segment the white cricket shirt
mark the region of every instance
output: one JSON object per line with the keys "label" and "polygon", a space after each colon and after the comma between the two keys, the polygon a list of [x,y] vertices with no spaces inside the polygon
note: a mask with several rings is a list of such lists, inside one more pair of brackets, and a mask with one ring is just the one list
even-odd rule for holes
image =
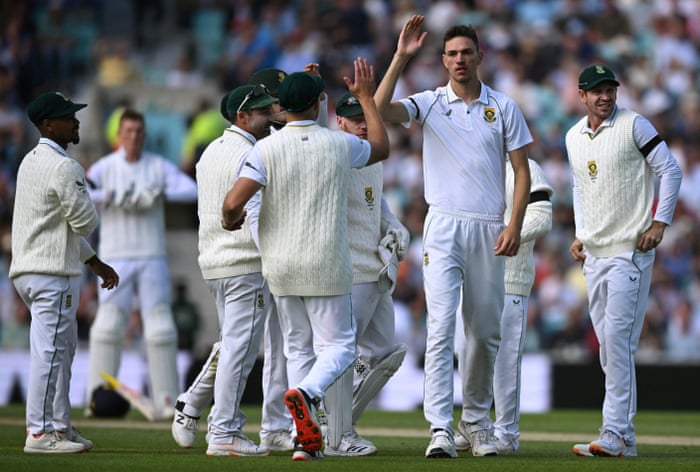
{"label": "white cricket shirt", "polygon": [[533,141],[522,113],[515,102],[509,97],[482,84],[479,98],[468,104],[456,95],[449,83],[432,91],[424,91],[400,100],[406,108],[410,117],[423,127],[423,162],[425,197],[427,203],[432,206],[501,218],[505,209],[505,168],[506,152],[518,149]]}

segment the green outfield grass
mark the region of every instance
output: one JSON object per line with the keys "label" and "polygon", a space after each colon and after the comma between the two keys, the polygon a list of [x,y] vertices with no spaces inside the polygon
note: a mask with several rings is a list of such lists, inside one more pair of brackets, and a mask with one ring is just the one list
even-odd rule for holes
{"label": "green outfield grass", "polygon": [[[311,463],[291,462],[291,453],[275,453],[265,458],[207,457],[204,453],[206,445],[202,430],[193,449],[185,450],[177,447],[170,436],[170,422],[147,422],[136,411],[119,420],[83,419],[81,410],[74,410],[74,424],[96,444],[91,452],[73,455],[32,455],[23,453],[24,433],[23,406],[0,407],[0,470],[5,471],[150,471],[198,471],[203,469],[272,472],[307,468],[337,472],[368,470],[397,470],[409,472],[422,470],[515,471],[621,471],[632,470],[655,471],[700,470],[700,412],[639,412],[636,423],[640,458],[588,458],[573,456],[571,446],[576,442],[584,442],[596,438],[600,419],[600,411],[560,411],[544,414],[525,414],[521,422],[522,437],[520,451],[517,455],[482,458],[471,457],[471,453],[462,453],[456,460],[426,460],[423,455],[428,439],[427,426],[420,411],[402,413],[396,412],[367,411],[357,429],[377,445],[379,452],[376,456],[357,458],[329,458]],[[257,443],[259,408],[246,405],[245,412],[250,420],[245,432]]]}

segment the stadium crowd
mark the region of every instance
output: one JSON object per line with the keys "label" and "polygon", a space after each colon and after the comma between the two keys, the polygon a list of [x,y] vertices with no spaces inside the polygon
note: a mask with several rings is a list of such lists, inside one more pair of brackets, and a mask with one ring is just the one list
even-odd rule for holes
{"label": "stadium crowd", "polygon": [[[111,2],[99,0],[17,1],[0,1],[0,262],[0,347],[26,347],[28,315],[6,276],[11,254],[9,234],[18,161],[37,141],[24,110],[31,99],[51,86],[79,98],[88,87],[117,87],[136,82],[185,90],[210,85],[224,92],[246,82],[252,72],[269,66],[296,72],[311,62],[318,62],[332,104],[344,91],[342,77],[350,74],[354,57],[368,58],[378,72],[386,70],[400,29],[411,12],[425,14],[429,45],[412,61],[399,84],[397,95],[436,87],[447,80],[438,58],[442,32],[453,23],[471,24],[478,28],[486,58],[481,67],[483,82],[513,97],[524,113],[536,142],[529,148],[530,156],[539,162],[553,188],[553,229],[536,244],[536,279],[530,300],[526,352],[550,351],[575,358],[595,354],[598,350],[589,320],[582,272],[567,251],[574,238],[570,172],[563,142],[565,132],[581,114],[575,79],[582,68],[597,61],[610,65],[621,82],[618,103],[648,116],[672,149],[685,174],[674,220],[657,252],[649,304],[638,355],[646,359],[700,360],[700,81],[700,3],[693,0],[432,0],[236,0],[163,0],[148,2]],[[415,354],[423,352],[425,342],[421,236],[426,207],[423,199],[420,131],[415,127],[390,129],[391,156],[385,164],[385,194],[394,212],[413,234],[409,256],[401,263],[396,291],[397,333]],[[85,329],[95,314],[96,297],[94,281],[86,280],[79,315]],[[177,54],[166,64],[154,59],[176,47]],[[107,151],[107,147],[95,150],[93,159]],[[178,163],[182,156],[168,156]]]}

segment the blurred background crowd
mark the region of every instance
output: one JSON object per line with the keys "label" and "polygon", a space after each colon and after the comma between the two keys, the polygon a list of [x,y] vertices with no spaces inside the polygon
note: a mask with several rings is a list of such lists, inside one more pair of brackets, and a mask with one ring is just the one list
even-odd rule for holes
{"label": "blurred background crowd", "polygon": [[[329,122],[333,124],[333,103],[344,91],[342,76],[351,76],[352,58],[368,57],[380,79],[391,58],[401,26],[412,12],[424,14],[429,35],[422,53],[412,60],[397,89],[397,97],[444,84],[447,79],[441,61],[443,31],[456,22],[477,26],[485,59],[481,67],[481,81],[515,98],[526,116],[535,140],[529,155],[540,163],[554,189],[553,230],[536,245],[536,279],[529,307],[526,352],[548,352],[571,360],[594,356],[598,349],[589,320],[582,272],[567,252],[574,238],[570,174],[562,140],[566,131],[583,113],[577,94],[577,78],[582,67],[599,62],[609,64],[621,81],[618,104],[648,116],[671,148],[683,169],[684,179],[674,222],[659,249],[639,356],[647,360],[700,361],[700,19],[700,2],[693,0],[259,0],[67,0],[25,1],[0,0],[0,265],[0,347],[28,347],[28,315],[7,278],[14,181],[19,161],[39,138],[24,114],[27,103],[40,92],[57,89],[90,106],[80,114],[82,143],[68,151],[87,166],[112,148],[115,111],[128,104],[145,112],[150,136],[145,148],[161,153],[190,173],[203,147],[227,126],[217,111],[222,93],[247,81],[252,72],[268,66],[296,72],[312,61],[320,64],[330,102]],[[410,255],[401,265],[396,293],[397,334],[418,357],[423,352],[425,308],[423,293],[421,236],[426,207],[422,194],[421,135],[415,125],[410,128],[391,127],[392,155],[385,164],[385,191],[392,208],[413,234]],[[192,348],[191,336],[198,316],[214,317],[214,313],[199,313],[187,295],[187,287],[174,281],[182,349]],[[96,303],[94,280],[86,279],[80,310],[81,339],[85,340]],[[196,212],[184,224],[195,233]],[[134,317],[133,338],[139,337],[138,317]],[[193,275],[199,277],[199,267],[191,266]]]}

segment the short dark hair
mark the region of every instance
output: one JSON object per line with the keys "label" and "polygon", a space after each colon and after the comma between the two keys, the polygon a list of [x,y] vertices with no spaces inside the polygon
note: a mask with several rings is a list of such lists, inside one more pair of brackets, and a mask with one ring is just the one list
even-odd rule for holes
{"label": "short dark hair", "polygon": [[145,124],[145,119],[144,115],[140,112],[130,108],[126,108],[122,113],[119,120],[120,124],[126,120],[140,121]]}
{"label": "short dark hair", "polygon": [[467,37],[473,40],[475,44],[477,52],[479,49],[479,42],[477,33],[474,27],[470,25],[454,25],[447,30],[444,35],[443,40],[443,53],[445,46],[446,42],[456,37]]}

